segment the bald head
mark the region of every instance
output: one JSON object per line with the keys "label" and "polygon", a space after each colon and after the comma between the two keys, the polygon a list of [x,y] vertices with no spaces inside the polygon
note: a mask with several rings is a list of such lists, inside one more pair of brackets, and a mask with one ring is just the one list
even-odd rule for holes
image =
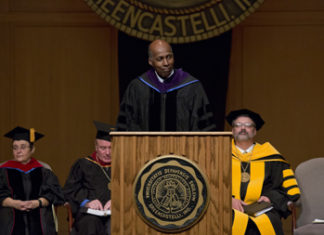
{"label": "bald head", "polygon": [[171,52],[172,52],[172,48],[169,43],[161,39],[158,39],[153,41],[149,44],[148,51],[148,57],[151,58],[152,58],[152,57],[154,53],[155,52],[156,52],[160,50],[167,50]]}
{"label": "bald head", "polygon": [[160,77],[164,79],[169,77],[169,76],[173,70],[174,63],[174,59],[172,49],[170,45],[170,44],[163,40],[159,39],[150,43],[148,50],[148,63],[153,67]]}

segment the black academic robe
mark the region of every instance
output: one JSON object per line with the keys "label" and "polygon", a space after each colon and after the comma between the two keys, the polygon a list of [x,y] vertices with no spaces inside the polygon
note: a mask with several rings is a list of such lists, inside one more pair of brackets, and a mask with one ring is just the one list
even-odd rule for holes
{"label": "black academic robe", "polygon": [[[189,74],[183,72],[182,79],[179,79],[180,82],[166,90],[161,90],[157,83],[152,80],[153,75],[149,78],[150,70],[132,81],[125,92],[120,106],[120,110],[116,126],[118,131],[210,131],[215,130],[215,125],[213,119],[213,114],[208,99],[201,83]],[[179,72],[175,69],[175,73]]]}
{"label": "black academic robe", "polygon": [[[245,229],[250,229],[251,234],[269,234],[278,235],[283,234],[281,218],[286,218],[290,213],[287,205],[288,201],[294,201],[298,200],[300,193],[294,174],[288,163],[278,151],[268,142],[261,145],[257,143],[254,147],[252,152],[243,154],[238,150],[233,141],[232,146],[232,193],[234,198],[242,200],[248,204],[255,202],[262,196],[268,197],[273,205],[274,208],[270,211],[257,217],[253,217],[233,209],[233,224],[232,235],[245,234],[249,234]],[[245,182],[243,176],[244,172],[249,173],[249,180]],[[253,225],[255,231],[254,232],[250,225]]]}
{"label": "black academic robe", "polygon": [[32,159],[32,166],[27,168],[20,166],[23,165],[14,161],[9,161],[1,165],[0,170],[0,205],[2,205],[3,200],[8,197],[18,200],[36,200],[41,197],[46,198],[50,203],[48,207],[39,208],[26,212],[7,207],[0,206],[0,234],[3,235],[9,234],[16,235],[52,235],[56,234],[55,225],[52,210],[52,204],[59,205],[64,203],[64,198],[63,193],[57,178],[52,171],[46,168],[36,160]]}
{"label": "black academic robe", "polygon": [[[71,206],[73,216],[75,219],[74,228],[75,234],[107,234],[110,226],[110,217],[100,217],[84,213],[85,208],[81,206],[83,203],[97,199],[100,201],[103,207],[109,199],[110,201],[110,190],[108,186],[110,182],[111,170],[110,165],[102,167],[98,162],[94,161],[92,157],[89,157],[78,159],[72,167],[63,189],[66,200]],[[105,170],[109,178],[102,172]]]}

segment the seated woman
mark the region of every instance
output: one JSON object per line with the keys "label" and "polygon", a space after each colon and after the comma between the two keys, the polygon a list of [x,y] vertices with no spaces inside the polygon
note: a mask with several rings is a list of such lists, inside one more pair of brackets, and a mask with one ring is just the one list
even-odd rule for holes
{"label": "seated woman", "polygon": [[59,183],[57,178],[52,171],[46,168],[38,161],[31,156],[35,151],[34,142],[44,136],[33,129],[26,129],[21,127],[17,127],[4,136],[12,139],[13,160],[10,160],[0,165],[0,234],[29,235],[35,235],[44,234],[49,235],[56,234],[54,220],[52,210],[52,204],[57,205],[64,203],[64,197]]}

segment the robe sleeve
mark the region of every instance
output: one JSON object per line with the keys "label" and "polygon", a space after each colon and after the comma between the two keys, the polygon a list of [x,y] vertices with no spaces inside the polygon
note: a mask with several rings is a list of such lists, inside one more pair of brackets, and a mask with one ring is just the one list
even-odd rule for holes
{"label": "robe sleeve", "polygon": [[89,198],[89,194],[87,188],[83,186],[83,175],[82,171],[81,164],[80,165],[82,159],[79,159],[72,167],[69,175],[67,180],[66,181],[63,190],[66,201],[70,204],[72,211],[73,214],[75,215],[78,210],[79,209],[81,204],[84,200]]}
{"label": "robe sleeve", "polygon": [[215,123],[213,119],[214,118],[211,107],[210,103],[201,83],[197,81],[196,86],[194,90],[195,94],[193,104],[193,112],[191,120],[192,120],[191,127],[192,125],[192,131],[215,131],[216,127]]}
{"label": "robe sleeve", "polygon": [[43,169],[43,180],[40,191],[40,197],[43,197],[47,199],[50,203],[51,204],[58,205],[62,205],[64,202],[64,197],[62,189],[56,176],[51,170],[44,168]]}
{"label": "robe sleeve", "polygon": [[287,163],[280,162],[273,162],[271,169],[271,178],[272,182],[271,187],[266,190],[261,194],[268,197],[274,205],[274,207],[279,213],[282,217],[286,218],[290,213],[287,205],[288,201],[297,201],[300,196],[300,191],[297,184],[294,174],[292,170]]}
{"label": "robe sleeve", "polygon": [[8,197],[12,197],[12,196],[11,192],[9,188],[7,179],[6,170],[2,168],[0,168],[0,207],[2,207],[2,203],[4,199]]}
{"label": "robe sleeve", "polygon": [[135,94],[134,81],[129,84],[123,96],[122,100],[120,104],[120,109],[119,114],[117,119],[116,130],[119,131],[127,131],[131,125],[132,121],[133,119],[134,121],[134,116],[135,108],[134,108],[136,97],[135,99]]}

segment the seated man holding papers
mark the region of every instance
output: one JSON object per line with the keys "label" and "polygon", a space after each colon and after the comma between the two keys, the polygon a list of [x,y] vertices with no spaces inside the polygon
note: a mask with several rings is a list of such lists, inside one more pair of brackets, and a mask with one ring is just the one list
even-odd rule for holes
{"label": "seated man holding papers", "polygon": [[111,138],[110,136],[111,126],[95,121],[97,132],[95,143],[95,150],[91,156],[83,158],[77,160],[72,167],[68,178],[63,189],[65,197],[71,207],[73,216],[75,220],[73,225],[72,234],[85,235],[94,234],[103,235],[110,234],[110,219],[111,193],[110,189],[111,173]]}

